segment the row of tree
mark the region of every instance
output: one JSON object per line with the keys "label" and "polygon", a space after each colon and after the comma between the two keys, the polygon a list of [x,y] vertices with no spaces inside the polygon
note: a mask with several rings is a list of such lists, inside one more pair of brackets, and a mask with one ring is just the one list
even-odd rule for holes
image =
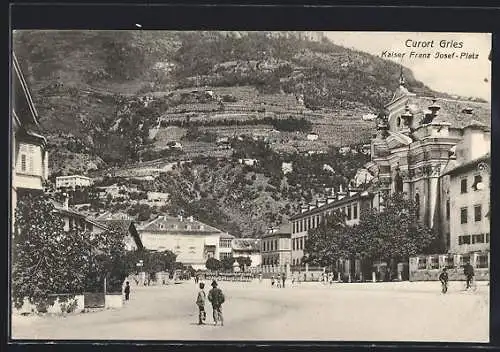
{"label": "row of tree", "polygon": [[323,219],[319,227],[309,230],[305,246],[305,253],[304,262],[309,264],[330,267],[334,267],[339,259],[359,259],[364,263],[371,263],[378,261],[393,263],[407,261],[409,257],[422,253],[438,253],[443,250],[436,232],[417,221],[418,204],[399,193],[389,196],[381,210],[373,209],[362,211],[358,226],[347,226],[345,214],[338,211]]}
{"label": "row of tree", "polygon": [[244,256],[238,257],[226,257],[221,260],[214,258],[209,258],[206,263],[206,267],[208,270],[215,271],[223,270],[226,271],[232,271],[235,262],[237,262],[239,266],[242,271],[251,266],[252,261],[250,257]]}

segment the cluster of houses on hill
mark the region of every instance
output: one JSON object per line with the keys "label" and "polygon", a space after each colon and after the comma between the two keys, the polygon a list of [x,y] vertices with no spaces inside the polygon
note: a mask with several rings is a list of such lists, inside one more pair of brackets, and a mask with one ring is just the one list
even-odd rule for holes
{"label": "cluster of houses on hill", "polygon": [[[447,252],[430,256],[418,256],[398,267],[399,279],[435,279],[438,270],[444,266],[459,268],[466,262],[471,262],[478,270],[478,276],[487,277],[490,265],[490,129],[478,120],[489,120],[491,111],[485,104],[419,97],[408,91],[402,81],[391,101],[386,105],[387,117],[378,121],[377,133],[369,145],[371,160],[358,172],[349,190],[339,190],[330,197],[302,206],[301,211],[290,218],[288,223],[270,229],[261,239],[239,238],[190,217],[174,217],[163,215],[145,223],[137,223],[125,214],[84,214],[69,208],[67,200],[62,204],[56,204],[54,209],[64,217],[66,229],[77,227],[93,232],[114,228],[126,233],[128,249],[170,250],[177,255],[177,260],[196,269],[204,269],[207,259],[246,256],[251,258],[251,268],[266,273],[301,270],[308,230],[317,227],[325,216],[336,209],[346,213],[348,225],[358,224],[364,208],[382,209],[388,194],[399,192],[414,200],[419,208],[417,220],[436,230]],[[12,145],[12,210],[16,207],[17,195],[27,192],[43,192],[43,184],[48,176],[48,155],[45,138],[37,132],[38,115],[15,55],[13,61],[13,93],[15,97],[12,109],[13,122]],[[339,260],[336,270],[353,280],[367,277],[360,261]],[[89,186],[93,181],[87,177],[75,175],[56,178],[56,188],[72,188]],[[155,203],[168,202],[168,194],[149,192],[146,200]],[[103,197],[120,195],[120,186],[112,185],[103,189]],[[389,263],[372,263],[370,270],[384,273]],[[250,165],[254,160],[242,159],[241,163]],[[283,165],[284,170],[289,170],[293,165]],[[365,185],[362,190],[356,186]]]}

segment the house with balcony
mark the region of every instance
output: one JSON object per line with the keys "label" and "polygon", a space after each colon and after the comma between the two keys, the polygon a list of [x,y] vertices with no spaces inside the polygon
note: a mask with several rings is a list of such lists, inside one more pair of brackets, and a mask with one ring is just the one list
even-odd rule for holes
{"label": "house with balcony", "polygon": [[47,180],[49,171],[48,166],[48,160],[47,143],[45,137],[37,132],[39,128],[39,117],[34,105],[31,93],[14,52],[12,55],[11,98],[12,105],[11,114],[11,172],[11,197],[12,217],[17,204],[18,197],[26,193],[40,192],[44,192],[44,182]]}

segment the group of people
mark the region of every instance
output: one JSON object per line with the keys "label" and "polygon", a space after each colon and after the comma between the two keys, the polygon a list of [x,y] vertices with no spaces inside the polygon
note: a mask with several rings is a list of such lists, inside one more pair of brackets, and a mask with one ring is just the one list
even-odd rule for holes
{"label": "group of people", "polygon": [[[208,293],[208,301],[212,304],[214,325],[217,325],[220,321],[220,325],[223,327],[224,323],[222,311],[222,305],[225,301],[225,297],[222,291],[218,286],[216,281],[214,279],[211,284],[212,288]],[[199,318],[198,325],[205,325],[206,315],[205,306],[206,298],[206,294],[204,290],[205,285],[202,281],[199,284],[199,290],[197,298],[196,303],[199,309]]]}
{"label": "group of people", "polygon": [[285,288],[286,277],[285,273],[281,273],[283,274],[278,274],[276,281],[274,275],[271,276],[271,286],[274,287],[276,282],[276,287],[281,288]]}
{"label": "group of people", "polygon": [[[474,270],[473,266],[469,263],[464,264],[464,272],[463,270],[466,280],[466,290],[472,287],[473,280],[474,276]],[[447,269],[445,266],[439,276],[439,281],[441,282],[442,288],[442,293],[445,294],[448,290],[448,284],[449,278],[448,274]]]}

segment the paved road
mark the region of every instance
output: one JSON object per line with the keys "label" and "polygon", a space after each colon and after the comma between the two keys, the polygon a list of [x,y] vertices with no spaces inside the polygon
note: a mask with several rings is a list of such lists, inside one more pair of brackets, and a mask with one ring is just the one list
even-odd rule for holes
{"label": "paved road", "polygon": [[[13,317],[12,337],[24,339],[94,339],[149,340],[289,340],[370,341],[433,341],[488,342],[489,330],[489,307],[488,286],[482,286],[475,292],[463,292],[463,283],[451,283],[450,290],[445,296],[439,293],[439,283],[334,284],[330,287],[317,283],[309,283],[283,289],[271,288],[267,281],[248,283],[220,282],[226,297],[224,308],[225,327],[209,325],[197,326],[197,309],[194,303],[197,290],[195,283],[158,287],[132,287],[131,299],[123,309],[102,311],[61,317]],[[208,323],[212,322],[211,307],[207,307]]]}

